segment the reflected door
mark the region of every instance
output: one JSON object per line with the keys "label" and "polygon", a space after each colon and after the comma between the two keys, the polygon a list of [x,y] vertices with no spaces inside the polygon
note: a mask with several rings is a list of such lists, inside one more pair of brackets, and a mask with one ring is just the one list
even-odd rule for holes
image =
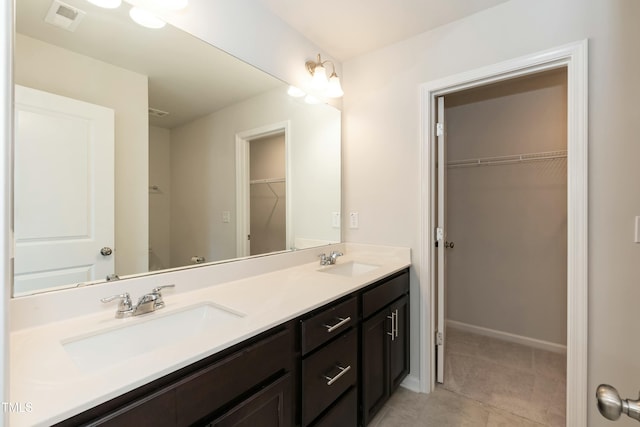
{"label": "reflected door", "polygon": [[110,109],[41,91],[15,85],[15,150],[14,215],[15,259],[14,294],[18,295],[69,284],[103,279],[114,271],[114,112]]}

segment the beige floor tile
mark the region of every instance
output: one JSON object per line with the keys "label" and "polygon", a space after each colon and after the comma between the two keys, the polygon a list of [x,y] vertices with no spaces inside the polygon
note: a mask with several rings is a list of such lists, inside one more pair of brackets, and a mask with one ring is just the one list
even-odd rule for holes
{"label": "beige floor tile", "polygon": [[482,337],[463,331],[449,329],[445,368],[445,384],[437,387],[433,393],[427,395],[412,392],[401,387],[390,399],[371,422],[368,427],[565,427],[566,396],[565,361],[564,356],[490,338]]}

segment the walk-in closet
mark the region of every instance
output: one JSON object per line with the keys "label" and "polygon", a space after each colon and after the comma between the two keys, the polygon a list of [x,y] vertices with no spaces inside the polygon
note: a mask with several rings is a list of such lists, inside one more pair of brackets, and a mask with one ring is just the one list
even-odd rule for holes
{"label": "walk-in closet", "polygon": [[566,378],[567,279],[567,69],[561,68],[450,94],[445,96],[446,150],[446,246],[437,250],[446,250],[446,334],[444,388],[522,418],[524,426],[531,421],[547,426],[564,426]]}

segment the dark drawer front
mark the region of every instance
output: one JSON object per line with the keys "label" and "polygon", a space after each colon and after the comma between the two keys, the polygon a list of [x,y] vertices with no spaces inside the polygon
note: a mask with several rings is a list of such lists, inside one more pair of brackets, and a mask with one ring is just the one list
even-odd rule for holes
{"label": "dark drawer front", "polygon": [[136,401],[108,415],[86,424],[90,426],[113,427],[118,427],[127,425],[145,427],[172,427],[176,425],[176,416],[174,394],[174,390],[170,389],[165,389]]}
{"label": "dark drawer front", "polygon": [[302,424],[306,426],[343,393],[352,386],[356,384],[358,367],[357,366],[357,330],[354,329],[337,339],[306,359],[302,363]]}
{"label": "dark drawer front", "polygon": [[314,427],[353,427],[357,425],[357,389],[354,387],[344,395],[341,397],[339,401],[312,426]]}
{"label": "dark drawer front", "polygon": [[177,386],[176,393],[178,425],[189,425],[208,415],[213,411],[229,402],[280,371],[292,368],[293,339],[294,335],[291,329],[287,328],[219,361],[212,365],[187,377]]}
{"label": "dark drawer front", "polygon": [[303,355],[311,351],[329,340],[345,331],[349,328],[357,324],[357,299],[354,297],[346,301],[331,307],[301,322],[302,341],[301,346]]}
{"label": "dark drawer front", "polygon": [[387,279],[385,282],[371,290],[364,293],[362,301],[363,307],[363,318],[367,318],[385,306],[409,291],[409,281],[408,272],[404,271],[403,273],[390,279]]}

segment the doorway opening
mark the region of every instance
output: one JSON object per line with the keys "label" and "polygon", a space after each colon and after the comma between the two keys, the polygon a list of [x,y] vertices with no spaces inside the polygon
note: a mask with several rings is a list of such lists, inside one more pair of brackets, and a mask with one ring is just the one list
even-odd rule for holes
{"label": "doorway opening", "polygon": [[289,168],[289,122],[272,124],[236,134],[236,171],[237,247],[237,256],[242,257],[282,251],[292,247],[291,236],[291,216]]}
{"label": "doorway opening", "polygon": [[567,209],[566,288],[566,425],[572,427],[586,425],[587,400],[587,231],[587,42],[583,41],[530,55],[424,84],[421,89],[423,127],[421,150],[421,180],[423,187],[421,210],[421,254],[419,265],[421,297],[420,317],[421,333],[420,387],[423,392],[434,391],[437,376],[436,363],[440,340],[447,338],[440,334],[445,328],[438,329],[438,322],[444,323],[443,308],[438,313],[438,304],[444,304],[443,291],[438,296],[437,252],[434,243],[444,246],[448,242],[444,237],[444,232],[437,230],[437,170],[438,110],[437,106],[439,98],[469,89],[553,70],[565,70],[567,77],[567,107],[566,112],[567,138],[567,186],[566,205]]}
{"label": "doorway opening", "polygon": [[444,325],[438,324],[437,381],[444,389],[486,404],[497,414],[512,414],[543,425],[564,425],[566,392],[567,195],[566,143],[567,139],[567,93],[566,68],[559,68],[448,94],[438,98],[438,123],[442,125],[437,146],[438,227],[443,231],[442,244],[436,243],[438,277],[443,279],[437,293],[443,292],[444,304],[438,307],[438,317],[444,317]]}

